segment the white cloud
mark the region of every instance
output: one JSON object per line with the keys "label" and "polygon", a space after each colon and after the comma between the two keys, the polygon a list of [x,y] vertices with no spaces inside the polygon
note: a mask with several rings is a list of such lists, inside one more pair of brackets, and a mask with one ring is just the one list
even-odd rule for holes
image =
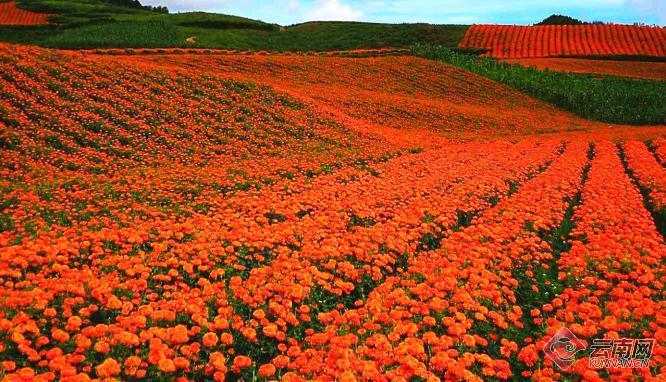
{"label": "white cloud", "polygon": [[290,0],[288,8],[290,13],[295,13],[299,11],[300,11],[300,1],[298,0]]}
{"label": "white cloud", "polygon": [[319,0],[313,10],[304,15],[307,21],[353,21],[360,20],[363,16],[363,12],[354,10],[349,6],[343,3],[339,0]]}
{"label": "white cloud", "polygon": [[634,9],[641,13],[649,15],[653,15],[657,17],[661,23],[666,22],[666,1],[662,0],[628,0],[626,5],[630,8]]}

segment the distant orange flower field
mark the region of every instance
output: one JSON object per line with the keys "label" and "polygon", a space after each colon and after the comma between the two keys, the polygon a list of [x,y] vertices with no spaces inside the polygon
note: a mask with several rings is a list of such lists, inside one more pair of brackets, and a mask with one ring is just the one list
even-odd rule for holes
{"label": "distant orange flower field", "polygon": [[608,24],[588,24],[586,25],[548,25],[526,26],[504,25],[474,25],[469,28],[459,46],[464,49],[477,49],[486,50],[486,55],[499,58],[565,57],[572,56],[646,56],[663,57],[666,53],[666,29],[662,27],[639,26]]}
{"label": "distant orange flower field", "polygon": [[33,12],[16,7],[16,1],[9,1],[7,2],[0,2],[0,25],[38,25],[47,24],[47,19],[52,15]]}

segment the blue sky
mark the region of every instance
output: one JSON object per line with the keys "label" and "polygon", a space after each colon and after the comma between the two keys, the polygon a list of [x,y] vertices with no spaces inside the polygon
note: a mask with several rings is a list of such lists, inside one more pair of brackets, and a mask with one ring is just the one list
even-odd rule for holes
{"label": "blue sky", "polygon": [[200,10],[239,15],[285,25],[307,21],[324,20],[350,20],[399,23],[404,22],[455,23],[467,24],[476,23],[524,24],[532,24],[553,13],[565,14],[589,21],[608,21],[618,23],[642,22],[648,24],[666,25],[666,0],[489,0],[465,1],[455,0],[142,0],[142,4],[167,5],[172,12]]}

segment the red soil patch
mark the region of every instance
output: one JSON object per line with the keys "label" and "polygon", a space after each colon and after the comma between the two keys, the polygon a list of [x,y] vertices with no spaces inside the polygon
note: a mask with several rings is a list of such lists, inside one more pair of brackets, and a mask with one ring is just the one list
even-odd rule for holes
{"label": "red soil patch", "polygon": [[666,62],[648,62],[626,61],[604,60],[565,58],[525,58],[521,59],[507,59],[506,62],[513,63],[520,63],[521,65],[533,67],[542,70],[546,69],[556,71],[610,75],[647,79],[666,80]]}
{"label": "red soil patch", "polygon": [[38,25],[47,24],[47,18],[52,15],[28,11],[17,7],[15,0],[10,2],[4,2],[0,3],[0,25]]}
{"label": "red soil patch", "polygon": [[617,55],[648,56],[664,56],[666,52],[666,29],[659,27],[651,27],[620,25],[598,25],[519,26],[499,25],[475,25],[469,28],[459,47],[466,49],[481,49],[487,51],[486,55],[501,58],[546,57],[566,56]]}

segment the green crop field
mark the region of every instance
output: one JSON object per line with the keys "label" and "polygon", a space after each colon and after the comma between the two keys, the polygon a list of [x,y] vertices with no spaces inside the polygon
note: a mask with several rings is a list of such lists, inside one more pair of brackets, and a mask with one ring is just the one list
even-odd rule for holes
{"label": "green crop field", "polygon": [[50,19],[55,25],[26,27],[0,26],[0,41],[38,45],[46,47],[72,49],[105,48],[154,48],[177,47],[294,51],[303,50],[314,51],[396,47],[405,48],[417,42],[455,47],[466,33],[467,26],[459,25],[401,24],[388,24],[353,22],[311,22],[289,26],[282,28],[278,25],[236,16],[198,12],[171,14],[91,0],[18,0],[19,7],[33,11],[57,15]]}
{"label": "green crop field", "polygon": [[666,104],[664,97],[666,93],[666,81],[647,80],[619,77],[545,71],[462,53],[443,47],[418,45],[413,48],[415,54],[422,57],[441,61],[492,79],[498,82],[506,84],[537,98],[547,101],[583,117],[605,122],[637,125],[646,124],[666,124]]}

